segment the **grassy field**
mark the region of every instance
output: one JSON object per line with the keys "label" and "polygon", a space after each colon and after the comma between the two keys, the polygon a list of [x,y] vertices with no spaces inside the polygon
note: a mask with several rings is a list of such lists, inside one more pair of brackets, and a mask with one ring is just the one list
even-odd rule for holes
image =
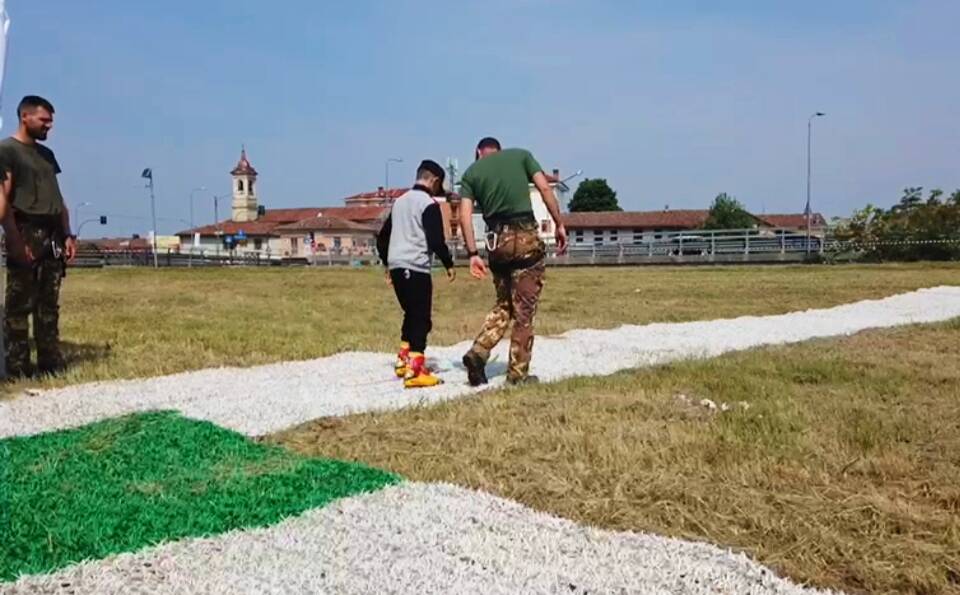
{"label": "grassy field", "polygon": [[[854,592],[960,593],[960,457],[960,321],[938,326],[866,333],[851,338],[736,354],[705,362],[679,364],[603,378],[583,379],[490,395],[426,409],[316,421],[268,439],[305,454],[355,460],[419,480],[450,482],[502,495],[541,510],[600,527],[642,531],[712,542],[741,549],[793,579]],[[728,404],[749,403],[726,413],[714,413],[696,403],[705,398]]]}
{"label": "grassy field", "polygon": [[[796,580],[858,592],[960,593],[960,358],[960,321],[940,325],[865,333],[849,338],[728,355],[721,358],[492,394],[427,409],[320,420],[265,439],[304,454],[355,460],[414,479],[451,482],[489,491],[568,518],[607,528],[641,530],[708,541],[741,549]],[[46,386],[94,380],[145,376],[223,365],[245,365],[318,357],[346,350],[390,351],[395,347],[399,316],[392,293],[376,270],[141,270],[71,271],[63,296],[63,336],[73,368],[65,378],[45,381]],[[697,320],[818,308],[943,284],[960,285],[960,265],[586,269],[550,270],[538,321],[541,334],[636,323]],[[448,344],[472,337],[492,300],[492,284],[462,279],[452,286],[437,278],[434,344]],[[703,397],[740,406],[717,414],[695,404]],[[8,394],[27,386],[13,383]]]}
{"label": "grassy field", "polygon": [[[183,269],[179,270],[113,269],[71,271],[65,282],[62,300],[62,338],[71,369],[66,376],[41,383],[50,386],[97,380],[151,376],[225,365],[243,366],[319,357],[347,350],[393,351],[398,340],[399,314],[392,291],[375,270],[260,269]],[[575,328],[607,328],[629,323],[696,320],[752,314],[772,314],[884,296],[937,284],[960,284],[960,265],[906,265],[902,266],[550,269],[538,320],[538,332],[549,335]],[[464,272],[454,286],[437,277],[433,344],[449,344],[473,337],[493,300],[492,283],[473,281]],[[20,392],[26,384],[7,385],[7,392]]]}

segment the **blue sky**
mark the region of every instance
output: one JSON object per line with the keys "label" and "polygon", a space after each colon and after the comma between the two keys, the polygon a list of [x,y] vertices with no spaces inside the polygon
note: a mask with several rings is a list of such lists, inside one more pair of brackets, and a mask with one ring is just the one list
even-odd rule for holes
{"label": "blue sky", "polygon": [[843,215],[868,202],[891,205],[905,186],[960,188],[960,86],[955,23],[960,22],[960,4],[954,0],[806,2],[732,1],[722,2],[489,0],[483,3],[400,1],[205,0],[153,2],[52,0],[6,0],[13,23],[3,99],[4,135],[13,131],[15,102],[26,93],[44,94],[57,105],[57,124],[49,142],[63,165],[62,184],[71,206],[89,200],[81,215],[110,214],[109,228],[85,228],[84,235],[144,233],[149,227],[149,200],[138,175],[148,165],[156,172],[161,234],[187,227],[190,190],[203,185],[211,190],[196,195],[196,223],[213,221],[212,193],[229,193],[229,173],[244,142],[261,176],[259,194],[268,207],[336,205],[347,195],[382,185],[386,157],[402,157],[406,163],[392,166],[391,182],[408,182],[419,159],[456,157],[467,166],[478,138],[492,133],[507,145],[531,148],[546,167],[608,179],[627,209],[701,208],[722,190],[734,195],[756,212],[800,212],[804,204],[806,119],[816,109],[829,114],[815,123],[813,206],[829,215]]}

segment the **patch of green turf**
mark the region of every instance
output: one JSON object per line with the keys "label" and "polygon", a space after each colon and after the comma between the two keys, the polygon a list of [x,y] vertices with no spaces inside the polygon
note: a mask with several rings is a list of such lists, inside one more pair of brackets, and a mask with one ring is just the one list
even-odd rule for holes
{"label": "patch of green turf", "polygon": [[10,581],[22,575],[45,573],[77,562],[140,549],[171,540],[219,534],[233,529],[266,526],[345,496],[373,491],[401,480],[398,476],[357,464],[303,457],[279,448],[254,443],[243,436],[208,423],[189,420],[175,413],[159,412],[113,419],[75,430],[0,441],[0,581]]}

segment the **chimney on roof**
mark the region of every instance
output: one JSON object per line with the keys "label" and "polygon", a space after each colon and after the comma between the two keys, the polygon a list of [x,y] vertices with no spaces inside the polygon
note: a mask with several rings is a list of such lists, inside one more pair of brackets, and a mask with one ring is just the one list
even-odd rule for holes
{"label": "chimney on roof", "polygon": [[560,179],[560,170],[556,168],[554,168],[553,171],[553,175],[559,183]]}
{"label": "chimney on roof", "polygon": [[378,189],[378,194],[377,192],[378,197],[383,197],[386,195],[384,186],[379,186]]}

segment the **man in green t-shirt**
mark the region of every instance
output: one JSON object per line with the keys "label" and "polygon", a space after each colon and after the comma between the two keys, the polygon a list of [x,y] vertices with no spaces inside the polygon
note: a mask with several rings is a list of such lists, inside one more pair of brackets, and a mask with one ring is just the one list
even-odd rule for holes
{"label": "man in green t-shirt", "polygon": [[487,383],[485,367],[493,348],[500,342],[512,320],[513,325],[507,381],[510,385],[537,381],[529,372],[534,336],[533,323],[543,285],[546,248],[539,236],[539,226],[534,216],[529,187],[531,182],[536,186],[555,224],[557,252],[564,253],[567,243],[566,230],[561,220],[558,201],[540,165],[529,151],[522,149],[501,150],[499,141],[490,137],[482,139],[476,148],[476,162],[467,169],[461,180],[460,226],[470,258],[471,274],[478,279],[485,279],[488,269],[477,250],[472,221],[475,202],[479,208],[489,231],[487,242],[489,265],[496,291],[497,301],[472,346],[462,359],[472,387]]}
{"label": "man in green t-shirt", "polygon": [[7,281],[3,327],[6,350],[6,369],[8,377],[17,378],[31,375],[29,336],[29,319],[32,314],[37,351],[38,371],[42,374],[55,374],[65,367],[59,344],[59,294],[66,263],[76,256],[76,238],[71,234],[69,216],[57,179],[60,169],[53,152],[36,141],[44,141],[53,125],[54,109],[50,102],[38,96],[27,96],[18,105],[19,128],[13,136],[0,142],[0,221],[5,233],[7,256]]}

